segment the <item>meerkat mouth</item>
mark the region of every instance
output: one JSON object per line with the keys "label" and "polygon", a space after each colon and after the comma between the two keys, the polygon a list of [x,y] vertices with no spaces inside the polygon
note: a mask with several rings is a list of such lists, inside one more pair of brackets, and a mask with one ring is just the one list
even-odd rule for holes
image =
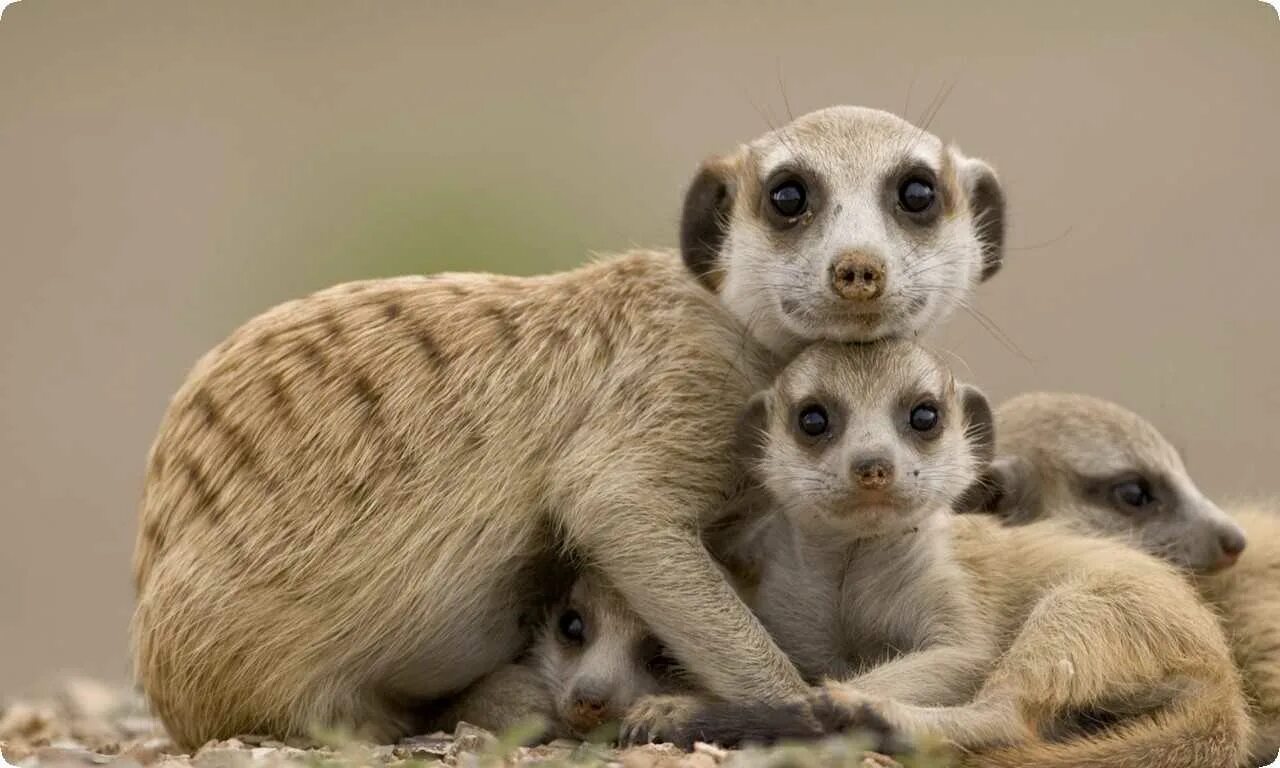
{"label": "meerkat mouth", "polygon": [[901,317],[894,307],[883,302],[878,302],[871,306],[855,307],[839,306],[811,307],[793,299],[782,299],[779,304],[784,320],[795,332],[811,338],[824,338],[841,341],[873,341],[891,332]]}

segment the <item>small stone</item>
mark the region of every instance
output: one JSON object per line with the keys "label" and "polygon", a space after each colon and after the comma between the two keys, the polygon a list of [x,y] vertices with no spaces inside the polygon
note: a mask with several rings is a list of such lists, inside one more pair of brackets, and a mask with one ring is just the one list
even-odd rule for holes
{"label": "small stone", "polygon": [[694,752],[708,755],[718,762],[723,760],[728,756],[729,752],[715,745],[703,742],[695,742],[693,750]]}
{"label": "small stone", "polygon": [[35,752],[35,758],[41,765],[94,765],[98,763],[94,754],[84,749],[55,746],[38,748]]}
{"label": "small stone", "polygon": [[463,753],[469,753],[474,754],[486,751],[497,743],[497,739],[491,732],[469,723],[459,722],[454,732],[452,744],[447,752],[447,756],[456,756]]}
{"label": "small stone", "polygon": [[64,685],[60,698],[63,705],[72,718],[90,718],[99,719],[111,717],[121,701],[121,697],[111,688],[99,682],[83,678],[73,678]]}
{"label": "small stone", "polygon": [[16,704],[7,708],[0,717],[0,740],[25,741],[32,742],[41,738],[48,739],[52,737],[55,717],[50,709],[43,707],[38,708],[27,704]]}
{"label": "small stone", "polygon": [[213,748],[202,748],[192,760],[192,764],[201,768],[238,768],[248,762],[246,751],[238,748],[215,747]]}
{"label": "small stone", "polygon": [[33,750],[17,744],[0,741],[0,759],[4,759],[11,763],[17,763],[23,760],[29,755],[33,753]]}
{"label": "small stone", "polygon": [[407,759],[426,760],[439,759],[449,754],[452,741],[450,737],[442,735],[431,735],[429,736],[421,736],[405,739],[394,746],[393,753],[396,757]]}

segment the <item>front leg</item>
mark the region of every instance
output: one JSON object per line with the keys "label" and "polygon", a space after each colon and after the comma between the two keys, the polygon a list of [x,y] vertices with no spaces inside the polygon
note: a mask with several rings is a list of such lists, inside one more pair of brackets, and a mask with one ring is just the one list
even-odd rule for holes
{"label": "front leg", "polygon": [[841,689],[859,692],[870,697],[895,700],[911,704],[939,706],[960,704],[970,700],[977,691],[994,663],[994,653],[984,644],[976,640],[964,645],[938,645],[909,653],[879,665],[849,680],[831,684]]}
{"label": "front leg", "polygon": [[[680,511],[706,506],[664,498],[665,494],[657,493],[619,508],[617,495],[606,505],[568,517],[572,544],[601,572],[648,627],[658,636],[712,697],[724,700],[779,702],[804,696],[808,689],[796,668],[771,639],[765,629],[736,594],[699,539],[695,522],[682,520]],[[601,508],[614,510],[602,515]]]}

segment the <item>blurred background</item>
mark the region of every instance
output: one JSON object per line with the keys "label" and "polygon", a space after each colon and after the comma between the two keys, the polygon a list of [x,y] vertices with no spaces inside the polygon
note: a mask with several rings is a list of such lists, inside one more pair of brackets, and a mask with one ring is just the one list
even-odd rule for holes
{"label": "blurred background", "polygon": [[170,2],[23,0],[4,11],[0,40],[0,699],[47,688],[67,670],[125,680],[131,595],[130,565],[145,454],[169,397],[195,359],[244,320],[282,300],[351,278],[456,269],[530,273],[570,267],[598,252],[674,244],[681,194],[697,163],[802,112],[840,102],[881,107],[919,121],[936,105],[931,130],[997,165],[1010,199],[1007,268],[935,340],[967,362],[970,377],[998,399],[1031,388],[1073,389],[1115,399],[1152,418],[1184,451],[1203,488],[1219,497],[1278,493],[1276,434],[1280,434],[1279,213],[1280,25],[1274,10],[1255,0],[1209,2],[607,3],[587,2]]}

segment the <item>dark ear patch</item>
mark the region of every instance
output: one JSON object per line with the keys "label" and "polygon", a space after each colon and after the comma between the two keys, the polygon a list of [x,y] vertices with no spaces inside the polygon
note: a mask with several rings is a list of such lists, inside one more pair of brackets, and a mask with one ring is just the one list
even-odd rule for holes
{"label": "dark ear patch", "polygon": [[1037,519],[1041,513],[1040,504],[1039,479],[1031,462],[1019,456],[1002,456],[992,460],[987,469],[974,484],[968,488],[954,506],[955,511],[962,513],[988,513],[997,515],[1009,524],[1023,524]]}
{"label": "dark ear patch", "polygon": [[740,413],[736,427],[734,449],[738,458],[752,465],[762,457],[769,409],[769,390],[763,390],[752,396],[745,407]]}
{"label": "dark ear patch", "polygon": [[1006,223],[1006,200],[1001,186],[993,170],[983,162],[969,159],[966,164],[965,182],[972,214],[978,237],[982,245],[983,259],[982,281],[988,280],[999,271],[1003,263]]}
{"label": "dark ear patch", "polygon": [[981,464],[988,464],[994,456],[995,436],[994,418],[989,402],[983,393],[975,387],[965,385],[961,387],[960,398],[965,427],[965,434],[972,448],[974,454]]}
{"label": "dark ear patch", "polygon": [[720,282],[718,275],[720,250],[727,232],[733,205],[735,190],[734,167],[726,158],[715,158],[704,163],[687,190],[683,206],[680,231],[680,241],[683,260],[690,271],[711,290],[717,290]]}

